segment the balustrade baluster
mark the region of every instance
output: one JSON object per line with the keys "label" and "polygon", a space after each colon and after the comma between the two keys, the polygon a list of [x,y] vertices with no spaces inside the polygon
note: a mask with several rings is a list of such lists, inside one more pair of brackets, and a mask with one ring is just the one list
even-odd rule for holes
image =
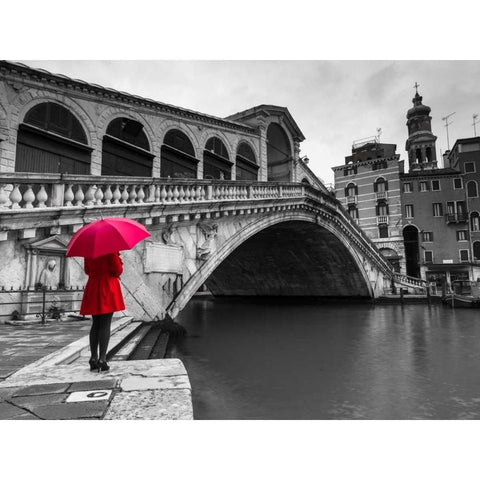
{"label": "balustrade baluster", "polygon": [[37,204],[37,208],[44,208],[47,206],[46,203],[48,199],[48,195],[43,184],[40,187],[39,191],[37,194],[36,198],[38,203]]}
{"label": "balustrade baluster", "polygon": [[167,201],[167,197],[168,197],[167,191],[164,184],[163,186],[162,184],[159,194],[160,203],[161,202],[163,203]]}
{"label": "balustrade baluster", "polygon": [[23,208],[28,209],[34,208],[33,205],[34,200],[35,202],[35,195],[34,193],[31,185],[27,185],[27,189],[23,195],[23,199],[25,203]]}
{"label": "balustrade baluster", "polygon": [[95,201],[95,205],[103,205],[103,202],[104,194],[102,189],[101,186],[98,186],[95,191],[94,195]]}
{"label": "balustrade baluster", "polygon": [[228,188],[228,197],[229,199],[233,199],[234,197],[234,189],[233,185],[230,185]]}
{"label": "balustrade baluster", "polygon": [[94,204],[95,186],[96,185],[89,185],[89,186],[85,195],[85,203],[88,207],[89,206]]}
{"label": "balustrade baluster", "polygon": [[12,201],[11,209],[17,209],[21,208],[19,204],[22,199],[22,195],[19,188],[19,184],[14,184],[12,191],[9,196],[11,203]]}
{"label": "balustrade baluster", "polygon": [[143,185],[140,185],[137,194],[137,203],[144,203],[145,193],[143,187]]}
{"label": "balustrade baluster", "polygon": [[76,206],[83,206],[83,203],[85,196],[81,185],[77,185],[77,190],[75,194]]}
{"label": "balustrade baluster", "polygon": [[200,185],[197,188],[197,200],[200,201],[204,200],[205,196],[205,190],[204,186]]}
{"label": "balustrade baluster", "polygon": [[170,185],[168,185],[167,188],[167,194],[166,201],[169,202],[173,201],[174,197],[174,190],[172,186]]}
{"label": "balustrade baluster", "polygon": [[148,194],[147,203],[153,203],[156,201],[155,197],[157,188],[156,185],[152,184],[148,186]]}
{"label": "balustrade baluster", "polygon": [[6,207],[6,203],[7,204],[9,200],[7,195],[5,191],[6,185],[7,184],[0,184],[0,210],[8,208]]}
{"label": "balustrade baluster", "polygon": [[178,201],[180,202],[184,201],[185,195],[185,191],[183,185],[180,185],[179,190],[179,194]]}
{"label": "balustrade baluster", "polygon": [[[154,199],[155,203],[161,202],[165,202],[164,201],[166,197],[166,191],[163,185],[162,186],[158,185],[156,185],[155,188],[155,194]],[[161,196],[164,195],[163,197]]]}
{"label": "balustrade baluster", "polygon": [[190,195],[190,200],[191,202],[195,202],[197,199],[197,193],[196,186],[194,185],[191,186]]}
{"label": "balustrade baluster", "polygon": [[72,201],[74,200],[73,185],[74,184],[68,184],[67,188],[65,191],[64,196],[64,200],[65,206],[71,207],[72,205],[73,207]]}
{"label": "balustrade baluster", "polygon": [[113,193],[113,204],[120,204],[120,200],[122,197],[122,193],[121,195],[120,189],[118,184],[116,184]]}
{"label": "balustrade baluster", "polygon": [[186,185],[184,191],[185,192],[184,199],[185,202],[189,202],[190,200],[191,195],[190,194],[190,186],[188,185]]}
{"label": "balustrade baluster", "polygon": [[131,204],[135,204],[136,202],[137,194],[136,189],[136,185],[131,185],[130,189],[129,198],[129,203]]}
{"label": "balustrade baluster", "polygon": [[128,187],[128,185],[124,185],[123,188],[121,195],[121,204],[126,204],[129,202],[127,202],[129,198]]}
{"label": "balustrade baluster", "polygon": [[176,184],[173,188],[173,194],[172,201],[177,202],[179,198],[179,190],[177,185]]}
{"label": "balustrade baluster", "polygon": [[111,190],[111,185],[108,184],[106,187],[104,195],[105,203],[106,205],[110,205],[112,202],[113,194]]}

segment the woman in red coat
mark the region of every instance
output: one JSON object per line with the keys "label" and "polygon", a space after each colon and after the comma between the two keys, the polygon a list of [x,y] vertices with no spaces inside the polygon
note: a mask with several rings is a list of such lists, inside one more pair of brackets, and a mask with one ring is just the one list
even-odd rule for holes
{"label": "woman in red coat", "polygon": [[89,362],[91,370],[106,371],[110,368],[106,360],[108,345],[110,337],[110,329],[113,312],[124,310],[125,306],[120,285],[119,278],[123,271],[123,264],[118,252],[95,258],[85,258],[84,265],[85,272],[89,277],[84,292],[80,311],[80,315],[92,315],[93,321],[89,336],[91,355]]}

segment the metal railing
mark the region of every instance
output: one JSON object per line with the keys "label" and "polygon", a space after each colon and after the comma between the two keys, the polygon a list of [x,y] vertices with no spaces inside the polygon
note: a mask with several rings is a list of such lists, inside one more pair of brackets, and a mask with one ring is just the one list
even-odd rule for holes
{"label": "metal railing", "polygon": [[[66,297],[66,294],[73,294],[85,291],[83,287],[55,288],[57,289],[43,287],[33,288],[17,288],[19,289],[0,287],[0,304],[4,310],[9,305],[16,308],[9,313],[0,313],[0,317],[16,320],[21,320],[26,314],[34,315],[40,319],[42,324],[46,324],[46,318],[60,318],[62,313],[78,313],[80,309],[80,305],[82,298],[75,298],[72,296],[68,299],[60,297]],[[5,295],[11,296],[17,294],[20,296],[15,300],[5,301]],[[33,304],[40,307],[37,311],[28,312]],[[66,310],[67,305],[76,305]],[[19,306],[20,310],[16,310]]]}

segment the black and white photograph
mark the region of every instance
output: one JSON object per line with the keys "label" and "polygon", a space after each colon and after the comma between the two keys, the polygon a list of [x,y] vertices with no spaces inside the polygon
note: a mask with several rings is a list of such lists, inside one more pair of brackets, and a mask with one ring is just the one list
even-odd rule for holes
{"label": "black and white photograph", "polygon": [[[202,441],[218,444],[219,454],[232,437],[232,450],[256,451],[265,446],[267,458],[305,457],[304,468],[324,459],[326,470],[298,470],[292,460],[255,474],[220,460],[208,478],[404,478],[414,467],[397,470],[391,466],[404,442],[415,449],[460,437],[470,448],[480,419],[480,60],[453,35],[439,47],[455,44],[455,49],[429,50],[433,12],[410,1],[388,31],[385,22],[396,12],[375,11],[373,17],[349,3],[344,29],[338,6],[328,36],[306,27],[326,25],[301,12],[302,2],[278,20],[291,28],[276,30],[273,4],[266,10],[265,33],[252,12],[251,25],[221,25],[211,46],[212,26],[233,20],[223,15],[194,21],[187,12],[175,17],[171,6],[158,29],[165,49],[141,51],[141,35],[153,35],[137,25],[130,31],[126,17],[115,12],[94,26],[103,33],[75,50],[29,50],[35,41],[0,55],[0,428],[34,439],[40,432],[54,432],[55,442],[74,436],[82,454],[119,460],[129,433],[151,453],[141,472],[170,439],[179,447],[172,459],[198,458],[204,468],[208,450],[182,451],[182,441],[206,448]],[[366,456],[378,444],[378,457],[391,439],[392,460],[369,470]],[[384,37],[370,34],[375,30],[400,36],[392,50],[374,51]],[[306,34],[306,50],[293,55],[292,41],[278,37]],[[184,43],[176,46],[182,15],[201,33],[185,32]],[[467,463],[457,470],[449,463],[442,473],[465,479]],[[365,28],[371,49],[354,44]],[[60,15],[57,42],[70,24]],[[438,458],[412,476],[441,467]],[[359,470],[348,470],[346,458],[357,458]],[[331,446],[346,441],[344,452]],[[437,456],[449,451],[443,442]]]}

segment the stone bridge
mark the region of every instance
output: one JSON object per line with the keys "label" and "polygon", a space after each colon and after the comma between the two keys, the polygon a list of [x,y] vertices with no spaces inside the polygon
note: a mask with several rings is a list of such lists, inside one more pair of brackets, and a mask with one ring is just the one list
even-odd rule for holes
{"label": "stone bridge", "polygon": [[167,313],[174,319],[197,291],[206,287],[213,295],[345,297],[379,297],[390,284],[393,274],[390,266],[335,198],[325,191],[306,184],[209,180],[167,180],[139,177],[106,177],[85,175],[1,173],[0,178],[0,254],[4,260],[0,280],[0,288],[34,288],[42,266],[38,255],[43,254],[43,265],[51,257],[60,256],[59,282],[68,287],[86,283],[81,260],[64,258],[65,248],[72,234],[88,222],[103,217],[130,217],[146,225],[153,236],[132,250],[121,254],[124,260],[123,289],[129,313],[143,319],[164,318]]}

